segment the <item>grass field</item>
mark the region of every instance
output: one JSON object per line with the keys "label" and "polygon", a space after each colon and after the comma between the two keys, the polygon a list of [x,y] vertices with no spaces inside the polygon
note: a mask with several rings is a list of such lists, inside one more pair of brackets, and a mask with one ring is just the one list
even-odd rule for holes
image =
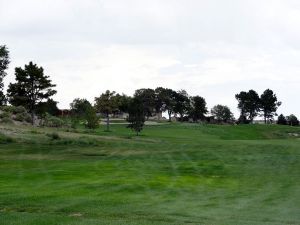
{"label": "grass field", "polygon": [[[300,132],[300,128],[271,125],[224,126],[184,124],[165,124],[167,125],[147,126],[140,137],[136,137],[122,125],[113,125],[110,132],[103,132],[104,127],[89,133],[82,128],[74,132],[72,130],[6,126],[0,125],[0,225],[93,225],[98,224],[113,225],[128,224],[132,225],[161,224],[250,225],[260,224],[267,225],[300,224],[300,140],[297,136]],[[53,136],[53,131],[58,134],[59,138]]]}

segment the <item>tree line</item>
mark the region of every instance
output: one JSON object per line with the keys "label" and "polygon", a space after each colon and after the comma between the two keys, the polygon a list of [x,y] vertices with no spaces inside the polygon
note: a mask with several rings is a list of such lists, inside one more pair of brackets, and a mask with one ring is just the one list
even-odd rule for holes
{"label": "tree line", "polygon": [[[276,94],[270,89],[265,90],[260,96],[255,90],[243,91],[235,95],[240,113],[238,120],[236,121],[229,107],[221,104],[215,106],[208,112],[206,99],[198,95],[194,96],[190,96],[185,90],[180,90],[176,91],[169,88],[159,87],[154,89],[148,88],[139,89],[135,91],[133,96],[129,96],[108,90],[95,98],[93,104],[85,99],[76,98],[70,105],[71,110],[72,126],[76,127],[79,121],[85,120],[88,128],[96,128],[99,123],[99,113],[106,118],[106,130],[109,130],[111,115],[116,115],[122,113],[128,114],[127,120],[129,123],[128,127],[138,132],[142,130],[145,121],[154,116],[161,116],[163,111],[167,114],[169,122],[174,119],[181,122],[188,121],[193,122],[204,121],[218,123],[232,123],[236,122],[242,124],[252,123],[256,116],[262,116],[265,123],[272,122],[281,103],[277,98]],[[24,106],[30,113],[34,124],[35,117],[48,113],[54,115],[58,115],[57,102],[51,98],[58,92],[54,88],[57,86],[51,81],[50,77],[44,74],[44,69],[31,62],[24,66],[15,68],[15,82],[9,84],[6,96],[4,92],[3,78],[7,75],[6,71],[10,62],[9,56],[9,52],[6,46],[0,46],[0,105],[4,105],[9,104],[15,106]],[[286,117],[282,115],[277,119],[279,124],[299,125],[298,119],[293,115]],[[207,116],[209,112],[211,116]]]}

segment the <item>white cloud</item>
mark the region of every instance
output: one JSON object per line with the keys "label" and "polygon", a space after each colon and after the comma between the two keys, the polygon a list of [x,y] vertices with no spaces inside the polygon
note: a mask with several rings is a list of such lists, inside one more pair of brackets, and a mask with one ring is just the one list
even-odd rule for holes
{"label": "white cloud", "polygon": [[241,90],[256,89],[260,92],[267,88],[273,88],[283,103],[282,112],[300,114],[300,107],[294,104],[300,82],[300,2],[295,0],[275,0],[271,1],[245,0],[231,0],[227,1],[215,0],[167,0],[161,1],[129,0],[125,1],[119,0],[42,0],[0,0],[0,21],[6,21],[0,24],[0,43],[6,44],[10,48],[12,61],[6,83],[13,81],[13,67],[22,66],[32,60],[42,66],[58,85],[58,93],[56,97],[62,107],[68,107],[69,102],[75,97],[85,97],[91,100],[101,92],[110,89],[131,94],[136,88],[147,87],[166,86],[176,89],[184,88],[194,95],[198,94],[206,97],[210,106],[220,103],[225,103],[236,109],[234,94]]}

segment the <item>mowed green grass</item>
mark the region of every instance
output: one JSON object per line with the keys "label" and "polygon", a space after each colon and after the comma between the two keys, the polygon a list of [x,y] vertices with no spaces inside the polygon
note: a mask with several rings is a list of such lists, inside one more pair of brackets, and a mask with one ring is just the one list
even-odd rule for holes
{"label": "mowed green grass", "polygon": [[[164,124],[166,125],[147,126],[140,137],[136,137],[123,125],[113,125],[110,132],[103,132],[104,126],[93,132],[86,132],[83,128],[73,133],[64,129],[60,130],[24,127],[1,127],[0,146],[0,225],[66,225],[91,225],[100,224],[111,225],[128,224],[133,225],[156,224],[200,224],[213,225],[262,224],[267,225],[300,224],[300,139],[294,136],[300,133],[300,129],[283,126],[246,125],[242,126],[224,126],[184,124]],[[52,140],[46,135],[56,131],[62,139]]]}

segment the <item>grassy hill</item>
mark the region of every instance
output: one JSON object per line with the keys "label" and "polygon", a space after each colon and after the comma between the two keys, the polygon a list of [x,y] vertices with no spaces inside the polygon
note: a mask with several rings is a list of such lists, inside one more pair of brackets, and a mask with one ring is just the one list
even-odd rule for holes
{"label": "grassy hill", "polygon": [[228,126],[184,124],[167,124],[147,126],[140,137],[136,137],[123,125],[112,125],[112,132],[103,132],[103,127],[91,133],[83,129],[76,130],[40,128],[32,128],[28,126],[0,125],[0,224],[11,225],[50,225],[65,224],[80,225],[109,224],[113,225],[126,224],[136,225],[153,224],[205,224],[209,225],[256,224],[271,225],[300,224],[300,138],[300,129],[286,126],[262,125]]}

